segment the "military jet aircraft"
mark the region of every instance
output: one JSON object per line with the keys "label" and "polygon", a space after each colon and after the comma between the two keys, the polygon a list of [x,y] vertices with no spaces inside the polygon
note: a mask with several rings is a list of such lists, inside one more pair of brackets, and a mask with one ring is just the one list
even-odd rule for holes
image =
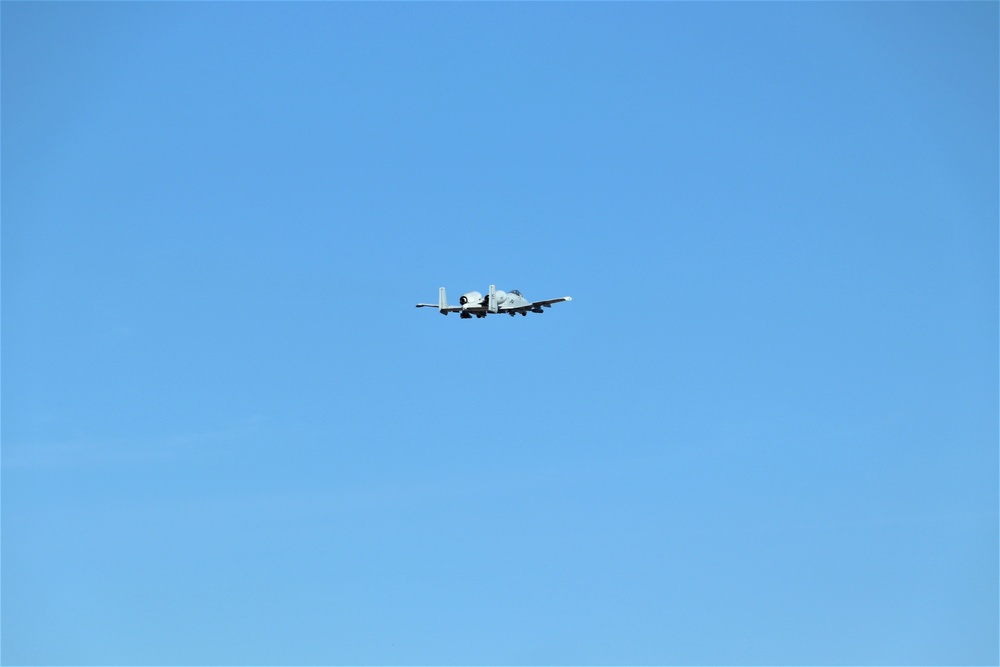
{"label": "military jet aircraft", "polygon": [[448,306],[446,298],[446,292],[444,286],[439,289],[439,304],[420,303],[415,306],[437,308],[441,314],[446,315],[452,312],[459,312],[461,318],[483,318],[490,314],[508,314],[512,317],[519,312],[524,317],[529,312],[542,313],[544,308],[548,308],[555,303],[573,300],[569,296],[553,299],[534,302],[528,302],[518,290],[512,290],[508,292],[496,290],[495,285],[490,285],[488,294],[485,296],[478,292],[467,292],[460,297],[460,305],[454,306]]}

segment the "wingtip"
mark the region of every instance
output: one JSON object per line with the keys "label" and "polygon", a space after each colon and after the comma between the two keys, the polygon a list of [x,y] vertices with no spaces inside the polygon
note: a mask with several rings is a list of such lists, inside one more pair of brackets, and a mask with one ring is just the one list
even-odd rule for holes
{"label": "wingtip", "polygon": [[565,297],[565,301],[571,301],[573,300],[572,297],[568,296]]}

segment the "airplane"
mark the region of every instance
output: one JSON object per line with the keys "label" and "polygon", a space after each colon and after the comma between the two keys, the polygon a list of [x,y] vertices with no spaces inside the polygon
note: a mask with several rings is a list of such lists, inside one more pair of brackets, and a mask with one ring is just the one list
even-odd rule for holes
{"label": "airplane", "polygon": [[446,298],[446,292],[444,286],[439,289],[439,304],[419,303],[416,307],[424,307],[437,308],[440,313],[444,315],[453,312],[459,312],[461,318],[466,319],[474,317],[484,318],[489,314],[508,314],[512,317],[519,312],[524,317],[529,312],[542,313],[544,308],[548,308],[555,303],[572,300],[570,296],[534,302],[528,302],[518,290],[511,290],[507,292],[496,290],[495,285],[490,285],[489,290],[486,296],[474,291],[463,294],[460,298],[460,305],[454,306],[448,306]]}

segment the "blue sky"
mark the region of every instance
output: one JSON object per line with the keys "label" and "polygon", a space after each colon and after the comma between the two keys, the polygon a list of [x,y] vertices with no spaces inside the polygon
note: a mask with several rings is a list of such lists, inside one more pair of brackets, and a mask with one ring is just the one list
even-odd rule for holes
{"label": "blue sky", "polygon": [[[998,663],[998,3],[416,3],[2,3],[2,662],[9,664],[993,664]],[[544,315],[467,321],[413,308],[447,286],[451,299],[493,283],[537,299],[573,295]]]}

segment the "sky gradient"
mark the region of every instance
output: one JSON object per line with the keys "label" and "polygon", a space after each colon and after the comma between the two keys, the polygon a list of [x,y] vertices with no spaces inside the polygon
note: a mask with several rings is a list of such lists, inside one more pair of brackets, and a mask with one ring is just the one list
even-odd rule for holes
{"label": "sky gradient", "polygon": [[[998,664],[998,181],[998,3],[1,3],[2,91],[2,663],[12,664]],[[542,315],[467,321],[412,306],[492,285],[536,299],[573,296]]]}

